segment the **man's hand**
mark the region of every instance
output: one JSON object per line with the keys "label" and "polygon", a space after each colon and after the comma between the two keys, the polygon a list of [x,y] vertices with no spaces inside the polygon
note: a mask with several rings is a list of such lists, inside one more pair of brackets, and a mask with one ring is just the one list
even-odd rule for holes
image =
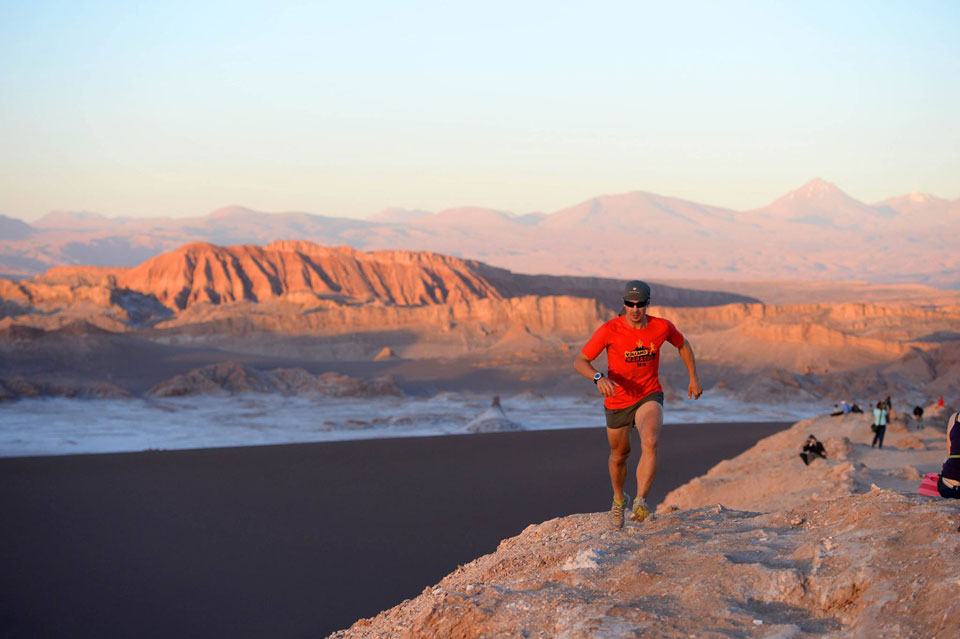
{"label": "man's hand", "polygon": [[679,354],[687,369],[690,381],[688,388],[688,399],[699,399],[702,394],[703,390],[698,377],[694,353],[692,348],[686,339],[679,349]]}
{"label": "man's hand", "polygon": [[603,377],[596,384],[599,392],[605,397],[612,397],[616,392],[616,388],[617,384],[605,377]]}

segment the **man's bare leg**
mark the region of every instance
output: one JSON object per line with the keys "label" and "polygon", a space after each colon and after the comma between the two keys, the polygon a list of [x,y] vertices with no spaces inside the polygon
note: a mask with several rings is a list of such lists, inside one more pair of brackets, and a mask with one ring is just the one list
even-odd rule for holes
{"label": "man's bare leg", "polygon": [[645,498],[649,491],[653,482],[657,468],[657,450],[659,433],[663,423],[663,409],[657,401],[649,401],[638,408],[635,418],[635,422],[641,439],[641,455],[637,469],[637,492],[639,497]]}
{"label": "man's bare leg", "polygon": [[608,441],[611,449],[608,465],[615,500],[622,501],[624,497],[623,489],[627,471],[627,461],[630,451],[630,426],[617,429],[607,428]]}

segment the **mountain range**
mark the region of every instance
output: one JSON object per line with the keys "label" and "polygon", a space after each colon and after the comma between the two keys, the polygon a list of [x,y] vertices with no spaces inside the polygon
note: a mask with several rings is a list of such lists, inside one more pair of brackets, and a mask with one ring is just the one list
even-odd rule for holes
{"label": "mountain range", "polygon": [[362,220],[298,212],[264,213],[238,206],[223,207],[205,216],[185,218],[111,218],[88,212],[53,212],[30,224],[0,215],[0,274],[9,277],[31,276],[60,265],[131,266],[192,241],[223,245],[264,244],[279,240],[304,240],[326,245],[344,245],[362,250],[391,249],[430,251],[477,260],[518,272],[624,278],[723,280],[850,280],[960,288],[960,259],[950,245],[960,230],[960,202],[914,192],[868,205],[855,199],[831,183],[817,178],[763,207],[744,212],[641,191],[599,196],[549,214],[535,213],[523,215],[477,207],[464,207],[435,212],[390,208]]}

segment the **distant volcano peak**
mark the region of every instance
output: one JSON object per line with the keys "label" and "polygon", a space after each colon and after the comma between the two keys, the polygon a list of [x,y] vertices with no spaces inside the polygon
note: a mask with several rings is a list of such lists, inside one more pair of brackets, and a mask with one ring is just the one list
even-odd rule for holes
{"label": "distant volcano peak", "polygon": [[911,202],[920,203],[926,203],[934,201],[939,199],[931,194],[923,192],[913,191],[908,194],[908,197]]}
{"label": "distant volcano peak", "polygon": [[820,178],[814,178],[799,188],[789,193],[784,197],[792,199],[822,199],[840,197],[848,199],[853,199],[834,184]]}

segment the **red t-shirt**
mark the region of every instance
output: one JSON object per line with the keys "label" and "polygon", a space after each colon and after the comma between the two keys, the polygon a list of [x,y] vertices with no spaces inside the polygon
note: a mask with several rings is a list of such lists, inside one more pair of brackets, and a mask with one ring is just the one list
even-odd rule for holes
{"label": "red t-shirt", "polygon": [[646,328],[634,329],[628,325],[625,318],[621,316],[608,321],[598,329],[582,350],[583,355],[592,362],[603,350],[607,350],[608,366],[608,378],[617,384],[615,396],[605,398],[604,404],[608,409],[625,409],[651,393],[663,391],[658,376],[660,348],[665,341],[678,348],[683,345],[684,337],[670,321],[648,315]]}

